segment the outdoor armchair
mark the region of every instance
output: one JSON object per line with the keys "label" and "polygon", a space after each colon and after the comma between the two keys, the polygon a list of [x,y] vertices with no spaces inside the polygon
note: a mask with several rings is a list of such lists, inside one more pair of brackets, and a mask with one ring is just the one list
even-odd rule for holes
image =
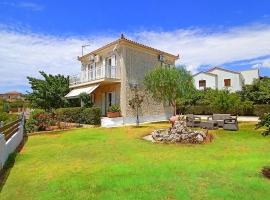
{"label": "outdoor armchair", "polygon": [[192,127],[200,127],[201,119],[201,117],[196,116],[192,114],[188,114],[187,116],[186,114],[186,120],[187,126]]}
{"label": "outdoor armchair", "polygon": [[235,131],[239,130],[237,118],[237,115],[235,118],[225,119],[224,122],[223,129],[226,130],[231,130]]}

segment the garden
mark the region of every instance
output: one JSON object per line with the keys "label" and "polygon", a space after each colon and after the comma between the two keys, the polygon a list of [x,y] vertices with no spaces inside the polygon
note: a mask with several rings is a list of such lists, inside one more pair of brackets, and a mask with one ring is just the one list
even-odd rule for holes
{"label": "garden", "polygon": [[17,155],[15,165],[11,170],[8,178],[0,194],[0,199],[6,200],[13,199],[53,199],[58,200],[65,199],[126,199],[145,199],[149,200],[166,199],[267,199],[270,195],[269,180],[261,174],[262,167],[269,164],[270,151],[269,138],[261,136],[262,129],[254,130],[255,123],[239,123],[240,130],[236,132],[226,131],[220,129],[209,131],[214,137],[213,142],[206,144],[154,144],[141,138],[158,128],[170,128],[170,123],[153,123],[136,127],[124,127],[107,129],[103,128],[82,128],[30,136],[23,150]]}
{"label": "garden", "polygon": [[[211,130],[204,130],[200,128],[190,128],[184,118],[172,125],[167,122],[153,123],[107,129],[100,127],[101,109],[94,106],[89,95],[82,93],[79,100],[68,100],[63,97],[69,91],[67,78],[61,75],[53,76],[41,72],[44,80],[27,77],[34,91],[26,96],[33,109],[25,126],[26,130],[29,134],[28,140],[23,149],[10,159],[15,159],[15,164],[10,166],[0,184],[0,199],[156,199],[267,199],[270,194],[269,186],[270,166],[269,158],[270,152],[269,137],[262,137],[270,134],[270,101],[269,96],[270,78],[265,78],[255,81],[253,85],[245,86],[241,92],[232,93],[227,89],[218,91],[207,88],[201,91],[195,91],[190,73],[183,68],[157,68],[146,75],[144,82],[145,88],[156,101],[167,102],[174,108],[173,116],[178,113],[189,114],[201,114],[228,113],[234,115],[255,115],[260,117],[260,122],[240,122],[237,131],[228,131],[220,128]],[[135,94],[128,104],[136,111],[145,98]],[[113,115],[121,113],[118,105],[112,105],[109,111]],[[90,128],[81,128],[83,124],[94,125]],[[152,141],[144,140],[145,136],[151,136]],[[47,131],[40,134],[35,133],[40,131]],[[77,129],[68,129],[75,126]]]}

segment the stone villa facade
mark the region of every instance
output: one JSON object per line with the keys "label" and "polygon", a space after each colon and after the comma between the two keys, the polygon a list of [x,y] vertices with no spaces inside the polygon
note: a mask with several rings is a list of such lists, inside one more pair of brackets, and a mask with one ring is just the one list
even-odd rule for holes
{"label": "stone villa facade", "polygon": [[144,100],[141,109],[139,110],[140,122],[166,120],[172,114],[172,110],[171,106],[155,102],[144,90],[143,81],[145,74],[157,66],[174,66],[178,56],[149,47],[130,40],[121,35],[120,38],[104,46],[78,58],[81,63],[81,73],[76,76],[70,77],[70,84],[71,92],[65,96],[68,98],[78,98],[80,93],[85,92],[90,94],[95,105],[100,107],[102,111],[102,115],[106,116],[107,111],[110,106],[115,104],[120,106],[122,117],[111,119],[104,117],[102,120],[102,126],[111,126],[135,123],[136,113],[129,105],[129,101],[134,95],[134,91],[131,90],[131,85],[138,84],[138,92],[144,94]]}

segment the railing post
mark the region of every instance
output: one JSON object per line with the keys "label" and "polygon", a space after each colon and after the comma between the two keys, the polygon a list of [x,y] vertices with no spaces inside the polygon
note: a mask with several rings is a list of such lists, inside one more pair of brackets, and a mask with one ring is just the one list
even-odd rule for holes
{"label": "railing post", "polygon": [[6,144],[5,137],[1,132],[0,135],[0,169],[2,169],[4,165],[5,160],[5,156],[6,152],[5,153]]}

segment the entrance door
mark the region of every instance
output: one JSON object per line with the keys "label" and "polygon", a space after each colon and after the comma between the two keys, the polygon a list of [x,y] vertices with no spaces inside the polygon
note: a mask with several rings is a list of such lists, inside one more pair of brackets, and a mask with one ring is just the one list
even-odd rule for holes
{"label": "entrance door", "polygon": [[106,107],[105,106],[106,113],[108,111],[109,107],[115,104],[116,104],[115,96],[115,92],[106,92],[106,96],[105,94],[106,98],[105,102],[106,101],[105,103]]}

